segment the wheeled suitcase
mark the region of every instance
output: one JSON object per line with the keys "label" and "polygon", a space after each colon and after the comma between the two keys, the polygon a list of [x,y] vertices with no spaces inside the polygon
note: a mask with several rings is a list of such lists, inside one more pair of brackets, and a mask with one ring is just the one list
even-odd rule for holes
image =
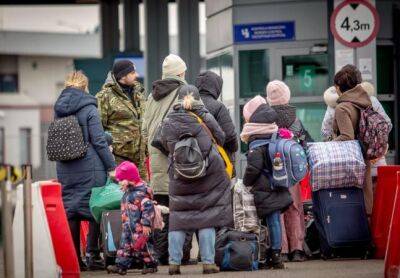
{"label": "wheeled suitcase", "polygon": [[115,263],[116,254],[119,247],[120,240],[121,236],[122,227],[121,212],[120,210],[113,210],[109,211],[105,211],[102,214],[101,225],[103,248],[103,254],[106,266]]}
{"label": "wheeled suitcase", "polygon": [[335,257],[360,257],[365,258],[371,255],[372,250],[371,243],[371,238],[364,202],[363,191],[355,187],[332,189],[325,189],[313,192],[313,208],[316,225],[319,233],[321,247],[321,256],[325,259]]}

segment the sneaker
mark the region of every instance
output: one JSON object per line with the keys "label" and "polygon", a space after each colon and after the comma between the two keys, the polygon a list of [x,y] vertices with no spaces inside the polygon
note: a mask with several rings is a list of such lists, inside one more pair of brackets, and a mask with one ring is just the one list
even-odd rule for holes
{"label": "sneaker", "polygon": [[304,251],[298,250],[296,250],[291,253],[291,261],[294,262],[302,262],[306,261],[306,257],[305,256]]}
{"label": "sneaker", "polygon": [[142,270],[142,274],[156,273],[158,270],[157,265],[154,263],[150,264],[145,264]]}
{"label": "sneaker", "polygon": [[103,259],[98,255],[89,255],[87,256],[86,257],[86,262],[87,268],[89,271],[93,271],[104,270],[105,268],[105,264]]}
{"label": "sneaker", "polygon": [[219,267],[214,264],[203,264],[203,274],[210,274],[219,273],[220,271]]}
{"label": "sneaker", "polygon": [[175,265],[171,264],[170,266],[169,264],[169,275],[179,275],[181,274],[180,269],[180,265]]}
{"label": "sneaker", "polygon": [[115,265],[109,265],[107,268],[107,273],[109,274],[114,273],[122,275],[126,275],[127,273],[128,272],[124,269],[122,269],[118,267]]}
{"label": "sneaker", "polygon": [[281,255],[281,251],[279,250],[271,250],[271,265],[273,269],[284,269],[284,263],[282,261]]}

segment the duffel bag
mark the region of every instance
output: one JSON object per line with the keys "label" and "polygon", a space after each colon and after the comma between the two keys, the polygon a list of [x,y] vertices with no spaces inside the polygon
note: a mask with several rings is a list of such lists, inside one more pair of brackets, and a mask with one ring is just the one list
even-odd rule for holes
{"label": "duffel bag", "polygon": [[216,244],[215,263],[219,266],[221,270],[249,271],[258,270],[259,245],[258,238],[256,234],[237,231],[223,227],[218,233],[216,239]]}
{"label": "duffel bag", "polygon": [[308,144],[308,154],[311,176],[311,184],[313,192],[323,189],[341,188],[353,186],[363,188],[366,167],[360,145],[358,141],[353,140],[351,141],[337,141],[312,143]]}

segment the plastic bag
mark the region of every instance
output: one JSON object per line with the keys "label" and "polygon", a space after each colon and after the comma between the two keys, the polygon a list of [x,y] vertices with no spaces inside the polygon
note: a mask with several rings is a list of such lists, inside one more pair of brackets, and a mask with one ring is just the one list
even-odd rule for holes
{"label": "plastic bag", "polygon": [[105,186],[101,187],[96,187],[92,188],[91,199],[90,197],[89,206],[92,214],[96,221],[99,222],[101,221],[101,216],[103,211],[111,210],[120,209],[120,205],[123,194],[123,191],[121,191],[120,186],[112,181],[109,177]]}

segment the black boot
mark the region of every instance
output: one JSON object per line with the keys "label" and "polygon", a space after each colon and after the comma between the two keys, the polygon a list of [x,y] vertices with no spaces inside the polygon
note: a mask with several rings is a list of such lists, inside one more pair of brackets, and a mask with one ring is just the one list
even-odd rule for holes
{"label": "black boot", "polygon": [[87,265],[84,263],[82,259],[78,259],[79,267],[81,272],[87,271],[88,269]]}
{"label": "black boot", "polygon": [[122,275],[126,275],[127,273],[128,272],[124,269],[119,268],[117,265],[109,265],[107,268],[107,273],[110,274],[114,273]]}
{"label": "black boot", "polygon": [[87,269],[90,271],[103,270],[105,269],[105,265],[104,261],[100,256],[100,255],[91,254],[87,254],[86,257],[86,261]]}
{"label": "black boot", "polygon": [[156,273],[158,271],[157,264],[155,263],[151,263],[147,264],[144,264],[142,271],[142,274]]}
{"label": "black boot", "polygon": [[282,261],[281,254],[281,250],[277,250],[271,249],[271,265],[273,269],[284,269],[284,263]]}
{"label": "black boot", "polygon": [[304,251],[298,250],[296,250],[291,253],[291,261],[294,262],[304,262],[306,259]]}

